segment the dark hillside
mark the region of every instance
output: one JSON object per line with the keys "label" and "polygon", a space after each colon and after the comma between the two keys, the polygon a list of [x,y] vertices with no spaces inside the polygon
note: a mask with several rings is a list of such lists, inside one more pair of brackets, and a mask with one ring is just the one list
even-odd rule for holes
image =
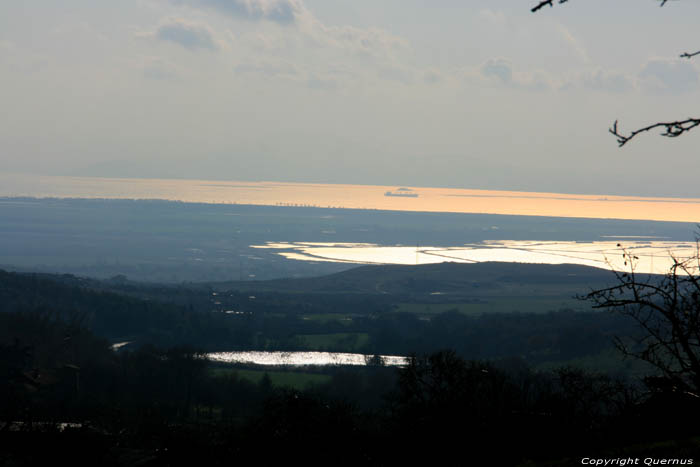
{"label": "dark hillside", "polygon": [[[118,278],[102,281],[66,275],[8,273],[0,270],[0,312],[46,315],[80,324],[101,337],[117,342],[130,341],[134,347],[148,344],[164,346],[187,345],[210,351],[255,350],[315,350],[406,355],[415,352],[427,353],[448,347],[469,358],[521,358],[533,365],[581,359],[608,359],[614,335],[631,335],[630,322],[614,314],[585,312],[591,306],[572,297],[612,277],[611,273],[587,267],[491,263],[469,265],[446,263],[426,266],[369,266],[315,279],[218,284],[250,289],[215,291],[206,284],[170,286],[137,283]],[[619,358],[609,363],[620,368]]]}
{"label": "dark hillside", "polygon": [[521,287],[530,291],[535,287],[542,290],[555,288],[562,293],[581,293],[591,288],[614,282],[614,275],[609,271],[590,267],[568,264],[558,265],[488,262],[472,264],[446,263],[413,266],[391,265],[378,265],[364,266],[322,277],[298,279],[283,279],[264,281],[225,282],[211,284],[214,289],[314,293],[350,293],[411,295],[448,294],[456,296],[479,294],[501,294],[506,287],[512,290]]}

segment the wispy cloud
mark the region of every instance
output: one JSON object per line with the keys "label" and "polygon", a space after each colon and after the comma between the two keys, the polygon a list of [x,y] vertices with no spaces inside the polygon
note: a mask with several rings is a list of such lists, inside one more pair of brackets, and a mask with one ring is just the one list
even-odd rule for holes
{"label": "wispy cloud", "polygon": [[580,60],[584,63],[589,63],[590,59],[586,50],[586,49],[580,40],[575,37],[567,28],[557,23],[556,27],[558,32],[566,44],[573,50]]}
{"label": "wispy cloud", "polygon": [[670,93],[677,94],[694,91],[698,89],[698,85],[700,81],[700,74],[696,66],[687,60],[654,58],[648,61],[639,74],[642,86],[646,89],[652,92]]}
{"label": "wispy cloud", "polygon": [[387,31],[376,28],[359,28],[351,26],[326,26],[316,20],[306,31],[317,41],[318,45],[342,49],[361,55],[383,58],[393,57],[395,53],[408,48],[408,41]]}
{"label": "wispy cloud", "polygon": [[205,49],[214,50],[218,49],[212,30],[207,25],[203,24],[189,22],[183,19],[172,19],[165,23],[160,25],[154,34],[157,39],[176,43],[188,49]]}
{"label": "wispy cloud", "polygon": [[284,61],[266,61],[260,60],[258,61],[242,63],[234,67],[234,72],[241,74],[258,74],[270,77],[297,77],[300,73],[298,67],[292,63]]}
{"label": "wispy cloud", "polygon": [[592,91],[611,93],[624,93],[628,92],[649,93],[681,94],[700,90],[700,70],[690,62],[677,59],[667,59],[655,58],[648,61],[639,72],[596,68],[591,68],[569,73],[557,73],[541,70],[526,70],[518,69],[509,58],[490,58],[477,67],[466,67],[457,74],[469,82],[484,85],[499,86],[532,91],[557,90],[563,91],[586,89]]}
{"label": "wispy cloud", "polygon": [[220,49],[219,44],[212,29],[207,24],[189,21],[181,18],[168,18],[160,23],[154,31],[140,32],[135,33],[135,37],[175,43],[187,49],[192,50],[203,49],[214,51]]}
{"label": "wispy cloud", "polygon": [[255,21],[266,20],[285,25],[297,22],[298,17],[304,14],[306,10],[300,0],[170,0],[172,4],[185,5],[195,8],[211,9],[232,16],[247,20]]}
{"label": "wispy cloud", "polygon": [[512,83],[513,79],[513,73],[512,64],[507,59],[499,58],[493,58],[495,59],[490,59],[481,66],[481,73],[486,77],[494,77],[507,84]]}
{"label": "wispy cloud", "polygon": [[404,39],[379,28],[360,28],[348,25],[327,25],[314,16],[308,9],[301,0],[169,0],[176,5],[182,5],[197,9],[212,10],[222,14],[250,21],[268,21],[286,26],[293,25],[295,30],[316,46],[341,50],[355,54],[383,58],[391,57],[395,51],[407,48],[408,42]]}
{"label": "wispy cloud", "polygon": [[492,58],[483,63],[478,70],[467,70],[463,73],[467,80],[484,82],[514,88],[542,91],[554,88],[553,79],[548,73],[539,70],[531,71],[520,71],[515,69],[513,64],[508,58]]}
{"label": "wispy cloud", "polygon": [[161,57],[143,57],[138,65],[142,70],[144,78],[165,81],[172,81],[178,79],[178,74],[176,66]]}
{"label": "wispy cloud", "polygon": [[599,69],[594,71],[581,73],[576,77],[576,81],[584,87],[591,90],[616,93],[627,92],[635,89],[637,85],[634,76],[618,71],[612,70],[601,70]]}

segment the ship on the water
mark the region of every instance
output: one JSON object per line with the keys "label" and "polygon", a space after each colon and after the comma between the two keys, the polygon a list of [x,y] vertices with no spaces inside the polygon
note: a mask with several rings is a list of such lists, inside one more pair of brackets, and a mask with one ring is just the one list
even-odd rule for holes
{"label": "ship on the water", "polygon": [[398,188],[395,192],[389,191],[385,192],[384,196],[393,197],[401,197],[416,198],[419,196],[418,193],[413,192],[413,190],[408,188]]}

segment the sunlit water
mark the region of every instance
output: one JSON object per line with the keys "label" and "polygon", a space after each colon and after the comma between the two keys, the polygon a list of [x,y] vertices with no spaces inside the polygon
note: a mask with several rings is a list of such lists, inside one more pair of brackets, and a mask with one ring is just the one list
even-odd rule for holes
{"label": "sunlit water", "polygon": [[[208,359],[215,362],[247,364],[265,366],[363,366],[381,364],[385,366],[405,366],[408,362],[408,358],[401,356],[379,355],[371,355],[351,353],[308,351],[233,351],[229,352],[216,352],[205,354]],[[133,342],[125,341],[111,345],[111,349],[116,352]]]}
{"label": "sunlit water", "polygon": [[[700,199],[686,198],[663,198],[597,195],[580,195],[528,192],[437,188],[299,183],[148,179],[123,179],[109,178],[42,176],[0,173],[0,197],[28,196],[34,197],[159,199],[206,203],[327,207],[405,211],[469,213],[589,218],[604,218],[693,222],[700,222]],[[386,192],[404,194],[403,196],[386,196]]]}
{"label": "sunlit water", "polygon": [[[252,247],[270,249],[285,258],[306,261],[327,261],[366,264],[392,264],[413,265],[445,262],[474,263],[489,261],[546,264],[575,264],[628,272],[632,266],[637,273],[668,273],[675,260],[682,261],[696,257],[697,245],[692,242],[648,241],[630,239],[621,243],[616,241],[580,242],[546,241],[490,241],[453,247],[407,246],[383,246],[371,244],[327,243],[269,243]],[[687,267],[692,271],[697,271],[697,262],[689,261]],[[631,254],[632,260],[623,256],[623,249]]]}
{"label": "sunlit water", "polygon": [[[334,365],[351,366],[364,366],[376,362],[376,357],[371,355],[329,352],[274,352],[252,351],[242,351],[238,352],[221,352],[211,353],[207,355],[210,360],[218,362],[252,364],[264,366],[330,366]],[[380,356],[382,364],[386,366],[405,366],[408,362],[408,358],[400,356],[385,356]]]}
{"label": "sunlit water", "polygon": [[117,351],[132,343],[132,341],[123,341],[125,342],[121,342],[115,343],[110,346],[111,350],[116,351]]}
{"label": "sunlit water", "polygon": [[[294,183],[151,179],[116,179],[108,178],[41,176],[0,173],[0,197],[30,196],[35,197],[157,199],[205,203],[328,207],[406,211],[472,213],[591,218],[606,218],[690,222],[700,222],[700,199],[560,194],[438,188]],[[449,247],[384,246],[368,244],[281,243],[255,246],[274,249],[285,258],[308,261],[327,261],[369,264],[426,264],[446,261],[465,262],[497,261],[552,264],[571,263],[620,270],[629,270],[617,241],[583,242],[495,241]],[[673,257],[680,259],[695,256],[696,244],[687,242],[669,242],[658,239],[628,238],[622,245],[638,257],[635,266],[638,272],[666,273],[673,263]]]}

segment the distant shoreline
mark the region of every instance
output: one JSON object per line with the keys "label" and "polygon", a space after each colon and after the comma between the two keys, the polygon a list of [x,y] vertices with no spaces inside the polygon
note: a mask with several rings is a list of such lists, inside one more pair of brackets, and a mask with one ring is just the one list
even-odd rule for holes
{"label": "distant shoreline", "polygon": [[696,223],[700,222],[700,199],[601,195],[579,195],[552,193],[417,187],[405,188],[412,196],[386,196],[386,192],[396,192],[397,186],[348,185],[300,183],[153,179],[129,179],[86,177],[39,176],[0,173],[0,197],[6,198],[127,199],[180,201],[190,203],[309,207],[391,211],[430,212],[575,218],[662,221]]}

